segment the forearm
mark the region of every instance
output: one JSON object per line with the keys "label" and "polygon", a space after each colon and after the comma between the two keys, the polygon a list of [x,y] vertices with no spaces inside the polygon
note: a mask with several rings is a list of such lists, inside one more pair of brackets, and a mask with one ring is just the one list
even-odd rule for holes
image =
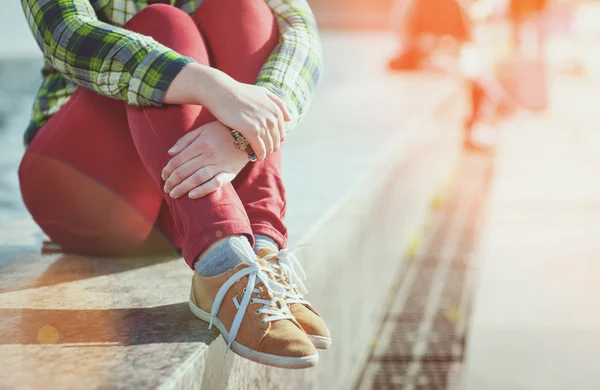
{"label": "forearm", "polygon": [[210,67],[195,63],[187,65],[173,80],[168,88],[164,97],[163,102],[169,104],[193,104],[202,105],[206,98],[206,93],[213,83],[211,79],[215,76]]}
{"label": "forearm", "polygon": [[169,104],[190,104],[203,105],[210,109],[221,94],[231,92],[237,82],[224,72],[206,65],[193,63],[186,66],[173,80],[168,88],[164,97],[163,102]]}
{"label": "forearm", "polygon": [[194,61],[158,43],[152,38],[99,21],[88,0],[50,0],[42,2],[35,0],[21,0],[25,15],[32,31],[47,61],[65,78],[77,84],[93,90],[102,95],[123,100],[133,105],[146,106],[162,104],[166,90],[181,70]]}

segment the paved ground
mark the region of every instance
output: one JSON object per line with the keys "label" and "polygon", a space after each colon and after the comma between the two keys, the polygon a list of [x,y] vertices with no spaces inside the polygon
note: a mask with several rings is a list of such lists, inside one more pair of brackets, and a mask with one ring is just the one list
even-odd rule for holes
{"label": "paved ground", "polygon": [[600,78],[595,73],[582,78],[556,77],[553,84],[553,104],[549,114],[543,117],[517,119],[507,127],[497,161],[485,232],[480,252],[482,267],[480,273],[468,344],[464,388],[475,390],[525,389],[529,390],[600,389],[596,352],[600,347],[600,289],[597,279],[600,269],[600,187],[597,177],[600,166],[597,95]]}
{"label": "paved ground", "polygon": [[465,339],[468,333],[469,315],[472,299],[472,290],[479,259],[473,253],[479,240],[480,226],[486,201],[492,169],[493,156],[477,153],[465,153],[456,180],[451,188],[450,195],[432,219],[421,250],[407,262],[406,267],[402,270],[397,293],[393,299],[391,311],[385,321],[371,357],[357,388],[361,390],[381,389],[443,390],[452,386],[459,377],[465,357]]}
{"label": "paved ground", "polygon": [[431,225],[425,247],[405,269],[390,312],[358,388],[427,390],[446,389],[489,390],[590,390],[600,388],[595,355],[600,346],[600,288],[596,279],[600,268],[600,185],[597,179],[600,166],[600,134],[597,130],[600,119],[596,98],[600,79],[596,46],[588,41],[581,52],[589,66],[586,75],[569,75],[558,71],[565,42],[554,42],[549,53],[553,69],[550,78],[551,108],[543,115],[520,115],[504,124],[501,144],[492,167],[485,158],[466,154],[451,197]]}

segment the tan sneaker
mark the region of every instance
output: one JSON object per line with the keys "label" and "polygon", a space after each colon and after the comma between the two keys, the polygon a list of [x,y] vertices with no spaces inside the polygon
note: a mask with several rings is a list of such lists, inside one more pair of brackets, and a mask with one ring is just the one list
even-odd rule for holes
{"label": "tan sneaker", "polygon": [[331,344],[331,339],[330,332],[325,323],[318,313],[304,297],[307,291],[302,281],[306,276],[300,264],[295,256],[287,248],[278,252],[270,249],[260,249],[258,255],[263,259],[268,261],[271,265],[276,276],[276,280],[286,288],[284,299],[285,304],[289,306],[292,313],[307,335],[316,348],[323,349],[328,349]]}
{"label": "tan sneaker", "polygon": [[230,350],[243,357],[256,362],[281,368],[306,368],[315,366],[318,362],[318,354],[313,345],[282,299],[285,292],[284,287],[275,281],[272,269],[267,262],[256,258],[254,254],[248,254],[248,263],[241,264],[229,271],[213,277],[204,277],[194,272],[189,306],[194,315],[218,328]]}

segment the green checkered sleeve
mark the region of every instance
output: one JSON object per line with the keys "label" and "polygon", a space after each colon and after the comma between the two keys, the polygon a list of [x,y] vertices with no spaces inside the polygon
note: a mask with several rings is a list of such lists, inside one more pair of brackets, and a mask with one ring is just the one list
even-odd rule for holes
{"label": "green checkered sleeve", "polygon": [[321,77],[323,69],[322,50],[321,43],[315,18],[306,0],[265,0],[275,16],[281,36],[278,44],[259,73],[256,84],[265,87],[283,99],[292,119],[287,126],[288,132],[299,123],[305,114],[311,102],[317,85]]}
{"label": "green checkered sleeve", "polygon": [[137,106],[160,105],[171,82],[184,66],[195,60],[179,54],[148,37],[99,21],[94,10],[88,0],[21,0],[25,15],[37,42],[51,66],[66,78],[77,84],[93,90],[105,96],[121,99]]}

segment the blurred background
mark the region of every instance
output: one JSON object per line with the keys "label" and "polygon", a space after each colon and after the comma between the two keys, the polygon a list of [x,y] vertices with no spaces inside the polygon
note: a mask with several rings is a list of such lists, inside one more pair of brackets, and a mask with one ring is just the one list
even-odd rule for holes
{"label": "blurred background", "polygon": [[[368,358],[353,386],[358,389],[589,390],[600,389],[597,354],[600,349],[600,284],[596,281],[600,271],[600,163],[599,100],[600,76],[600,1],[554,0],[310,0],[328,48],[351,47],[352,50],[326,50],[327,84],[367,72],[375,74],[360,86],[366,94],[377,75],[397,74],[414,81],[432,73],[460,84],[467,109],[462,128],[461,160],[445,201],[435,205],[434,223],[426,230],[422,245],[411,254],[412,273],[404,271],[393,288],[387,314],[382,318]],[[40,54],[23,17],[19,2],[5,1],[0,18],[0,227],[27,216],[19,195],[16,171],[23,151],[22,136],[39,82]],[[400,97],[426,96],[433,83],[414,83],[415,90],[397,91]],[[323,97],[318,104],[333,104]]]}

